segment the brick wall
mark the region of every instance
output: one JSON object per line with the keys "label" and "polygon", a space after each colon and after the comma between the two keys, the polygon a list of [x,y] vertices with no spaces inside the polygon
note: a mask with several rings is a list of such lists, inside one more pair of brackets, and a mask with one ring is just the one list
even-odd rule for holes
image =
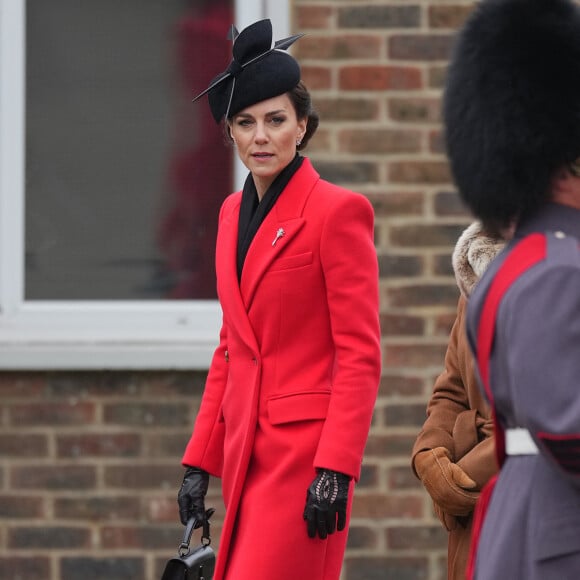
{"label": "brick wall", "polygon": [[[440,372],[457,296],[449,258],[456,238],[470,220],[453,189],[441,143],[440,110],[441,87],[454,32],[474,5],[474,1],[408,0],[292,0],[294,29],[308,33],[294,48],[321,115],[321,127],[307,151],[323,177],[367,194],[376,209],[376,244],[380,260],[384,372],[362,478],[357,490],[343,580],[442,580],[445,576],[446,535],[431,513],[430,502],[409,469],[409,451],[422,422],[433,379]],[[142,580],[158,580],[163,564],[176,547],[176,492],[182,471],[178,462],[191,429],[203,387],[203,372],[0,373],[0,519],[0,578],[8,580]],[[215,480],[210,490],[210,503],[216,504],[215,546],[219,545],[219,523],[224,514]]]}
{"label": "brick wall", "polygon": [[[176,494],[182,471],[179,461],[190,432],[203,388],[203,373],[144,373],[108,372],[54,373],[4,373],[0,375],[0,397],[2,401],[0,420],[0,515],[0,577],[4,580],[152,580],[160,578],[163,563],[176,549],[181,531],[176,521]],[[219,490],[214,482],[210,495],[219,506]]]}

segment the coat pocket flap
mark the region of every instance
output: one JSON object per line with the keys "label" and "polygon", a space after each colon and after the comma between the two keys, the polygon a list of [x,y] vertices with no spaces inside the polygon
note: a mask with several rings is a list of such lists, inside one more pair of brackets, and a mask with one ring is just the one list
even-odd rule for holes
{"label": "coat pocket flap", "polygon": [[330,392],[310,392],[308,393],[297,393],[275,397],[268,401],[268,414],[270,421],[273,425],[306,420],[318,420],[325,419],[327,414],[330,398]]}
{"label": "coat pocket flap", "polygon": [[270,272],[294,269],[312,264],[313,260],[313,252],[306,252],[300,254],[277,258],[272,264],[270,268]]}

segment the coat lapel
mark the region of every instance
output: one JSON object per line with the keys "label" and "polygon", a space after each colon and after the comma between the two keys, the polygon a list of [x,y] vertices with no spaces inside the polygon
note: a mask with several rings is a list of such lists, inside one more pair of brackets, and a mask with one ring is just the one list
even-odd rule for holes
{"label": "coat lapel", "polygon": [[216,248],[216,264],[218,288],[218,294],[221,306],[229,325],[234,327],[245,343],[251,346],[257,350],[257,342],[243,302],[237,277],[236,261],[237,257],[238,223],[241,198],[241,191],[230,205],[224,208],[224,214],[219,226]]}
{"label": "coat lapel", "polygon": [[304,207],[315,183],[319,180],[319,176],[313,168],[307,157],[300,168],[292,178],[259,228],[249,248],[242,273],[241,284],[241,294],[246,310],[248,310],[260,281],[270,265],[297,234],[304,225],[305,221],[303,215]]}

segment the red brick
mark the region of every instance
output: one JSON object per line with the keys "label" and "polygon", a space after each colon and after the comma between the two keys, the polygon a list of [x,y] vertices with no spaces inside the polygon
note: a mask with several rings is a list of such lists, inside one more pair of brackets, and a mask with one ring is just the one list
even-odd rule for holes
{"label": "red brick", "polygon": [[375,494],[359,493],[354,496],[352,511],[352,517],[356,518],[371,517],[376,519],[391,518],[408,518],[417,517],[422,513],[423,499],[415,495],[401,495],[386,497],[381,494]]}
{"label": "red brick", "polygon": [[414,474],[410,466],[410,455],[409,457],[409,463],[402,466],[394,466],[389,468],[387,472],[388,488],[394,491],[409,491],[414,489],[423,491],[423,486],[421,482]]}
{"label": "red brick", "polygon": [[468,16],[473,11],[473,6],[468,4],[451,4],[433,5],[428,7],[428,20],[429,28],[436,29],[457,29],[462,26]]}
{"label": "red brick", "polygon": [[445,145],[442,131],[434,130],[428,132],[429,150],[430,152],[436,154],[445,154]]}
{"label": "red brick", "polygon": [[363,153],[378,154],[399,153],[408,153],[419,152],[421,148],[421,136],[419,132],[411,130],[383,129],[350,129],[339,132],[339,137],[340,151],[358,154]]}
{"label": "red brick", "polygon": [[427,67],[427,84],[429,88],[434,89],[443,89],[446,77],[447,69],[447,65],[437,65],[435,64]]}
{"label": "red brick", "polygon": [[97,558],[84,556],[82,557],[63,557],[61,560],[61,575],[58,580],[65,580],[81,578],[83,580],[124,579],[136,579],[145,578],[145,563],[143,557],[110,557]]}
{"label": "red brick", "polygon": [[411,450],[417,434],[407,435],[378,435],[371,431],[367,444],[365,453],[369,460],[375,457],[380,458],[402,456],[406,458],[410,456]]}
{"label": "red brick", "polygon": [[8,531],[8,547],[22,549],[69,549],[88,548],[90,545],[90,531],[88,528],[65,526],[48,526],[44,525],[40,527],[11,527]]}
{"label": "red brick", "polygon": [[[200,397],[203,393],[207,376],[207,372],[193,371],[173,371],[170,373],[158,371],[152,372],[143,373],[141,380],[145,390],[144,395],[169,397],[174,396],[183,396],[190,400]],[[134,383],[136,378],[134,377],[132,382]]]}
{"label": "red brick", "polygon": [[46,389],[46,373],[18,372],[0,372],[0,396],[4,404],[12,400],[33,398],[38,397],[45,393]]}
{"label": "red brick", "polygon": [[[428,558],[424,556],[408,557],[400,557],[396,555],[385,556],[381,554],[370,556],[352,556],[345,559],[344,569],[346,573],[348,580],[384,580],[388,579],[399,580],[423,580],[428,578],[429,568],[429,562]],[[443,576],[438,576],[438,578],[443,578]]]}
{"label": "red brick", "polygon": [[376,216],[381,217],[391,217],[414,216],[421,215],[424,210],[425,202],[425,197],[423,193],[414,191],[402,192],[393,191],[386,194],[369,193],[367,196],[371,202],[375,211]]}
{"label": "red brick", "polygon": [[379,483],[379,468],[377,464],[372,464],[365,459],[362,466],[361,471],[360,479],[357,483],[357,489],[366,488],[372,488],[376,487]]}
{"label": "red brick", "polygon": [[390,427],[409,427],[417,430],[417,433],[421,428],[426,418],[425,407],[425,403],[402,403],[396,404],[394,403],[385,407],[383,411],[384,415],[384,424]]}
{"label": "red brick", "polygon": [[380,540],[378,532],[376,530],[362,526],[358,526],[352,523],[349,527],[347,548],[352,550],[363,549],[371,550],[374,549],[378,549]]}
{"label": "red brick", "polygon": [[0,435],[0,454],[3,458],[12,457],[46,457],[48,453],[48,441],[46,435],[35,434],[23,435],[9,434],[11,435]]}
{"label": "red brick", "polygon": [[177,459],[172,464],[154,464],[150,462],[146,465],[109,465],[105,467],[104,474],[104,482],[107,487],[125,490],[131,489],[140,490],[164,488],[175,489],[180,485],[183,477],[183,469]]}
{"label": "red brick", "polygon": [[411,28],[420,26],[420,8],[417,4],[403,5],[390,5],[386,1],[381,5],[373,5],[369,3],[364,3],[359,6],[349,6],[339,9],[339,25],[344,28],[356,28],[377,29],[382,30],[390,28]]}
{"label": "red brick", "polygon": [[331,71],[328,67],[309,65],[305,64],[301,66],[301,75],[302,79],[310,91],[330,88],[332,83],[332,76]]}
{"label": "red brick", "polygon": [[440,524],[439,526],[423,527],[419,528],[408,526],[397,526],[389,527],[387,531],[387,544],[390,549],[394,549],[407,550],[411,549],[416,550],[446,550],[448,538],[448,533]]}
{"label": "red brick", "polygon": [[453,324],[456,318],[456,310],[451,311],[440,315],[435,317],[434,334],[438,336],[448,337]]}
{"label": "red brick", "polygon": [[151,499],[146,502],[146,513],[144,514],[150,521],[154,522],[175,523],[178,519],[178,508],[176,500],[176,486],[170,495],[165,496],[155,493]]}
{"label": "red brick", "polygon": [[311,29],[326,29],[330,28],[331,22],[333,16],[334,10],[331,6],[319,6],[315,5],[311,6],[305,5],[298,5],[295,9],[296,26],[297,30],[304,31]]}
{"label": "red brick", "polygon": [[441,101],[437,98],[395,98],[388,101],[389,117],[396,121],[406,123],[441,123]]}
{"label": "red brick", "polygon": [[451,258],[451,254],[448,249],[442,253],[434,255],[432,264],[433,270],[434,275],[439,276],[447,276],[454,279],[454,272]]}
{"label": "red brick", "polygon": [[103,414],[103,419],[106,424],[110,424],[130,426],[186,426],[191,425],[191,409],[181,403],[162,403],[150,401],[148,402],[118,402],[104,405]]}
{"label": "red brick", "polygon": [[366,90],[383,91],[390,90],[394,91],[399,90],[416,90],[422,87],[423,82],[420,68],[394,66],[346,66],[340,69],[340,75],[339,85],[342,90]]}
{"label": "red brick", "polygon": [[399,255],[391,253],[386,255],[379,254],[378,258],[380,275],[381,279],[397,278],[404,277],[416,277],[422,274],[424,267],[424,259],[420,256]]}
{"label": "red brick", "polygon": [[37,465],[13,467],[10,480],[10,486],[12,489],[61,490],[73,490],[77,491],[89,489],[94,487],[96,482],[96,471],[94,466],[82,465],[47,465],[37,464]]}
{"label": "red brick", "polygon": [[311,155],[320,152],[326,153],[330,149],[332,141],[332,136],[329,131],[325,130],[325,128],[320,126],[316,132],[309,142],[306,148],[306,155],[310,156]]}
{"label": "red brick", "polygon": [[128,372],[113,372],[76,371],[74,372],[57,372],[51,373],[47,376],[48,388],[52,397],[68,398],[76,397],[97,399],[110,396],[120,397],[124,396],[135,397],[148,389],[147,379],[151,376],[147,373],[143,374]]}
{"label": "red brick", "polygon": [[391,244],[395,246],[404,247],[412,247],[419,248],[423,247],[431,249],[438,247],[453,249],[459,236],[465,228],[461,225],[406,224],[404,225],[391,227]]}
{"label": "red brick", "polygon": [[388,164],[389,177],[390,183],[404,183],[413,185],[420,184],[446,184],[451,182],[451,175],[447,161],[401,161],[399,162],[392,162]]}
{"label": "red brick", "polygon": [[361,183],[377,182],[378,178],[378,168],[376,163],[368,162],[334,162],[320,161],[315,165],[322,178],[340,185],[344,185],[348,184],[354,186]]}
{"label": "red brick", "polygon": [[16,404],[8,408],[8,412],[11,425],[20,428],[24,426],[61,425],[83,425],[93,422],[95,418],[96,408],[94,404],[89,402],[53,402],[46,401],[42,402],[23,404]]}
{"label": "red brick", "polygon": [[56,437],[57,453],[59,457],[125,457],[138,456],[141,451],[141,437],[139,434],[119,433],[113,434],[86,434],[64,435]]}
{"label": "red brick", "polygon": [[106,496],[84,496],[78,497],[56,498],[54,502],[54,514],[56,518],[63,519],[85,520],[93,522],[121,519],[131,519],[138,520],[143,516],[139,498],[132,496],[116,496],[112,497]]}
{"label": "red brick", "polygon": [[181,531],[177,519],[174,526],[157,526],[153,525],[141,526],[137,525],[131,526],[104,526],[101,530],[101,545],[106,549],[133,549],[137,548],[154,549],[165,548],[169,551],[174,547]]}
{"label": "red brick", "polygon": [[388,47],[388,57],[394,60],[403,60],[428,62],[430,61],[447,60],[451,52],[451,48],[453,39],[452,35],[434,34],[405,34],[403,35],[394,35],[389,38]]}
{"label": "red brick", "polygon": [[396,335],[413,336],[422,336],[425,329],[425,321],[423,317],[403,314],[382,314],[380,317],[381,330],[383,335],[392,336]]}
{"label": "red brick", "polygon": [[404,367],[425,368],[435,365],[441,365],[444,358],[446,348],[446,344],[424,344],[402,345],[392,345],[390,344],[385,347],[384,354],[384,364],[388,367]]}
{"label": "red brick", "polygon": [[51,576],[51,569],[49,557],[35,553],[33,557],[29,556],[0,556],[0,578],[8,580],[48,580]]}
{"label": "red brick", "polygon": [[457,287],[451,280],[448,285],[440,284],[421,284],[401,286],[394,288],[387,289],[386,294],[390,306],[400,307],[419,306],[430,306],[435,305],[440,306],[455,307],[457,300]]}
{"label": "red brick", "polygon": [[[456,191],[441,191],[436,194],[434,204],[435,211],[438,216],[464,216],[470,218],[469,212]],[[468,224],[464,224],[465,228]]]}
{"label": "red brick", "polygon": [[13,495],[6,494],[0,496],[0,518],[15,519],[25,518],[29,519],[38,518],[43,518],[46,514],[44,498],[27,494],[25,500],[18,498]]}
{"label": "red brick", "polygon": [[298,60],[306,59],[327,60],[372,59],[378,59],[381,53],[382,41],[378,36],[366,35],[317,36],[313,34],[309,34],[300,40],[300,43],[296,44],[295,54]]}
{"label": "red brick", "polygon": [[412,396],[419,395],[424,393],[424,381],[421,377],[401,375],[394,373],[387,368],[386,368],[381,379],[379,391],[381,397],[385,396]]}
{"label": "red brick", "polygon": [[367,98],[316,98],[314,105],[324,124],[334,121],[356,120],[354,121],[371,120],[377,119],[378,114],[378,106],[375,101]]}
{"label": "red brick", "polygon": [[177,433],[161,433],[157,431],[153,431],[149,432],[143,437],[144,441],[144,445],[148,457],[153,458],[179,457],[183,454],[186,445],[190,438],[193,424],[191,426]]}

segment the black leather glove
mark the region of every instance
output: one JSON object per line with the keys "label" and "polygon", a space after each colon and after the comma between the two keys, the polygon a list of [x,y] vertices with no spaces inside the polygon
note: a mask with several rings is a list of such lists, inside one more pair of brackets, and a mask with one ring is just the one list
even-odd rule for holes
{"label": "black leather glove", "polygon": [[195,528],[202,526],[206,517],[206,513],[204,500],[208,490],[209,480],[209,473],[199,468],[188,466],[186,469],[181,487],[178,493],[178,502],[180,519],[183,525],[187,525],[188,520],[193,516],[196,520]]}
{"label": "black leather glove", "polygon": [[308,536],[314,538],[318,532],[320,538],[325,539],[328,534],[334,533],[335,529],[339,531],[343,530],[346,524],[346,519],[349,485],[351,477],[341,473],[325,469],[317,469],[318,474],[307,490],[306,504],[303,516],[307,523]]}

